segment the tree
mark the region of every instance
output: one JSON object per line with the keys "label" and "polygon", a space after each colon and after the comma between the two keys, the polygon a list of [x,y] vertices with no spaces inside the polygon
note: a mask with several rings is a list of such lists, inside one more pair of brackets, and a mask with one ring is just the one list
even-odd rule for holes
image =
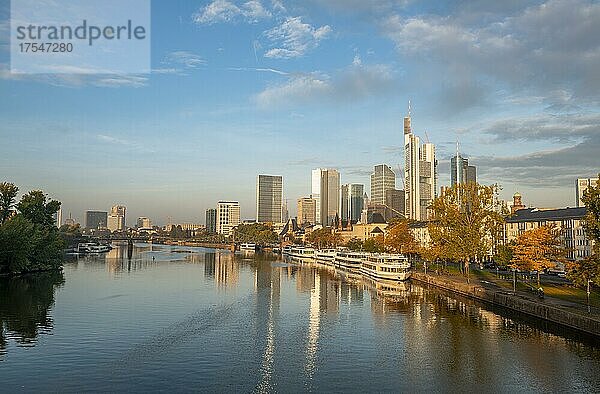
{"label": "tree", "polygon": [[365,252],[374,253],[382,253],[385,251],[384,240],[382,235],[378,235],[380,236],[374,237],[369,238],[363,242],[363,249]]}
{"label": "tree", "polygon": [[57,213],[60,208],[61,203],[59,201],[53,200],[46,202],[47,197],[41,190],[34,190],[23,196],[17,206],[17,210],[28,220],[35,224],[50,226],[54,226],[55,220],[53,215]]}
{"label": "tree", "polygon": [[432,247],[437,248],[439,257],[464,263],[464,271],[468,278],[469,264],[471,260],[481,260],[487,255],[493,243],[493,237],[503,222],[502,214],[497,209],[497,197],[499,189],[498,185],[485,186],[472,182],[464,184],[459,184],[444,190],[441,196],[434,200],[431,207],[433,217],[428,226]]}
{"label": "tree", "polygon": [[529,271],[533,270],[537,271],[537,282],[539,288],[540,286],[540,271],[556,266],[557,262],[564,260],[565,252],[561,247],[559,239],[559,232],[556,228],[549,226],[541,226],[524,232],[517,237],[513,249],[513,257],[511,261],[511,268]]}
{"label": "tree", "polygon": [[500,245],[497,247],[495,255],[493,257],[494,261],[498,266],[505,267],[509,266],[513,257],[513,250],[514,242],[508,245]]}
{"label": "tree", "polygon": [[348,240],[345,246],[349,249],[353,251],[359,251],[363,250],[363,241],[358,238],[353,238],[349,240]]}
{"label": "tree", "polygon": [[592,254],[584,259],[572,262],[567,265],[567,278],[580,287],[586,287],[589,281],[591,281],[600,287],[600,181],[595,184],[587,188],[583,195],[582,200],[586,207],[586,213],[583,224],[587,236],[593,245]]}
{"label": "tree", "polygon": [[307,237],[307,241],[316,246],[318,249],[330,247],[336,247],[343,242],[342,238],[339,234],[334,232],[334,229],[329,227],[325,227],[320,229],[312,231]]}
{"label": "tree", "polygon": [[2,182],[0,185],[0,225],[7,221],[11,214],[11,210],[14,206],[16,197],[18,192],[18,187],[11,183],[6,182]]}
{"label": "tree", "polygon": [[251,223],[249,224],[240,224],[235,231],[235,240],[239,242],[248,243],[254,243],[264,245],[274,243],[278,241],[278,237],[271,225],[263,223]]}
{"label": "tree", "polygon": [[384,245],[386,250],[394,253],[413,254],[419,253],[420,250],[419,245],[414,238],[409,228],[407,220],[399,220],[394,222],[387,228]]}

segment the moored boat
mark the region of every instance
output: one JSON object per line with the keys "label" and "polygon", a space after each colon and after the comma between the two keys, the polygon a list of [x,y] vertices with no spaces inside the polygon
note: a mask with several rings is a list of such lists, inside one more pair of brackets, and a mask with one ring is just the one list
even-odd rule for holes
{"label": "moored boat", "polygon": [[298,246],[300,247],[293,247],[291,248],[290,255],[293,259],[304,262],[313,262],[314,260],[315,255],[315,251],[313,248],[309,248]]}
{"label": "moored boat", "polygon": [[370,277],[377,280],[382,280],[403,281],[410,278],[410,270],[411,264],[406,256],[398,254],[370,254],[363,260],[361,268],[361,273],[366,276]]}
{"label": "moored boat", "polygon": [[240,251],[256,251],[257,247],[258,246],[254,243],[242,243],[240,246]]}
{"label": "moored boat", "polygon": [[315,251],[315,257],[316,261],[327,265],[334,265],[337,251],[335,250],[337,249],[321,249]]}
{"label": "moored boat", "polygon": [[363,252],[349,251],[337,251],[335,258],[335,267],[344,269],[349,270],[354,270],[359,271],[361,267],[362,261],[366,258],[368,254]]}

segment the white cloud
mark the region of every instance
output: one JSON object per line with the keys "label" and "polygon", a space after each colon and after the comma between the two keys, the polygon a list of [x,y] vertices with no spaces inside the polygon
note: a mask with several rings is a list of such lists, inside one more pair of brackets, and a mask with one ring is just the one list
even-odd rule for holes
{"label": "white cloud", "polygon": [[200,56],[187,51],[175,51],[168,54],[163,62],[165,64],[172,64],[182,66],[186,68],[197,68],[201,66],[206,64],[206,60],[201,57]]}
{"label": "white cloud", "polygon": [[370,97],[388,93],[394,89],[395,77],[390,66],[381,64],[371,65],[364,65],[355,58],[352,65],[338,71],[332,76],[318,72],[307,74],[289,73],[286,82],[269,86],[255,96],[254,100],[259,107],[265,109],[277,108],[282,106],[299,105],[323,102],[333,103],[355,101]]}
{"label": "white cloud", "polygon": [[211,24],[234,21],[239,18],[243,19],[250,23],[255,23],[262,19],[268,19],[273,15],[265,8],[259,0],[250,0],[238,6],[233,2],[226,0],[215,0],[202,8],[198,13],[193,16],[194,22],[201,24]]}
{"label": "white cloud", "polygon": [[326,25],[316,28],[307,23],[303,23],[300,17],[288,17],[279,25],[265,32],[265,35],[276,47],[270,49],[265,53],[265,57],[272,58],[289,58],[300,57],[309,51],[317,47],[321,41],[327,37],[332,31],[330,26]]}

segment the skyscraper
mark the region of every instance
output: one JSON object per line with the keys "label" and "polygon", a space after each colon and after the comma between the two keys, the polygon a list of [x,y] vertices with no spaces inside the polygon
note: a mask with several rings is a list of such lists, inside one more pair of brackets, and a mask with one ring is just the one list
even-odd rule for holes
{"label": "skyscraper", "polygon": [[206,229],[209,234],[216,234],[217,232],[216,228],[217,218],[217,210],[213,208],[210,208],[206,210],[206,217],[205,219]]}
{"label": "skyscraper", "polygon": [[578,178],[576,181],[576,207],[584,207],[585,205],[582,200],[583,195],[585,191],[588,187],[593,186],[598,186],[597,182],[600,181],[598,177],[594,178]]}
{"label": "skyscraper", "polygon": [[151,221],[149,218],[145,217],[138,217],[136,227],[139,228],[151,228],[152,226]]}
{"label": "skyscraper", "polygon": [[360,184],[345,184],[340,187],[340,218],[345,221],[348,220],[355,222],[360,221],[361,213],[364,207],[364,185]]}
{"label": "skyscraper", "polygon": [[370,178],[371,182],[371,204],[383,205],[386,204],[386,195],[389,190],[395,190],[396,184],[396,175],[390,167],[384,164],[374,166],[374,171]]}
{"label": "skyscraper", "polygon": [[85,228],[90,229],[94,229],[107,228],[107,221],[108,213],[105,211],[86,211],[85,218]]}
{"label": "skyscraper", "polygon": [[107,228],[111,231],[122,231],[126,229],[125,225],[126,211],[126,207],[121,205],[114,205],[111,209],[111,211],[108,217],[107,224]]}
{"label": "skyscraper", "polygon": [[476,182],[476,167],[469,164],[468,159],[458,155],[451,158],[451,185],[454,185],[458,183],[463,183]]}
{"label": "skyscraper", "polygon": [[297,222],[299,225],[308,224],[316,224],[316,200],[312,197],[305,197],[298,199],[297,206]]}
{"label": "skyscraper", "polygon": [[334,169],[316,169],[312,171],[312,195],[317,201],[317,215],[316,222],[324,226],[328,226],[333,224],[337,215],[340,213],[339,204],[340,176],[338,171]]}
{"label": "skyscraper", "polygon": [[394,190],[389,190],[386,194],[386,203],[385,201],[386,209],[386,220],[399,217],[403,218],[406,216],[405,211],[405,195],[404,190],[392,189]]}
{"label": "skyscraper", "polygon": [[240,224],[240,209],[239,202],[235,201],[219,201],[217,204],[217,214],[216,229],[217,233],[227,236],[231,234],[233,229]]}
{"label": "skyscraper", "polygon": [[257,180],[257,205],[256,218],[257,222],[266,223],[282,223],[282,201],[283,197],[282,192],[282,176],[272,175],[258,175]]}
{"label": "skyscraper", "polygon": [[427,210],[436,196],[437,198],[437,161],[435,157],[435,148],[434,144],[430,143],[421,144],[420,138],[412,133],[411,123],[410,102],[408,115],[404,119],[405,174],[405,197],[406,201],[405,206],[406,217],[413,220],[427,220]]}

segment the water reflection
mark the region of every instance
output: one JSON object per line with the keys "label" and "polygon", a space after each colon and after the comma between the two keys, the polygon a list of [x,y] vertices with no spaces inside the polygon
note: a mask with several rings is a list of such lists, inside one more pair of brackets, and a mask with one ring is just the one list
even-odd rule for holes
{"label": "water reflection", "polygon": [[54,296],[56,289],[64,284],[64,277],[62,272],[49,272],[12,278],[0,278],[0,361],[6,352],[8,343],[11,339],[19,346],[34,346],[37,341],[38,335],[49,333],[53,328],[53,322],[50,311],[54,304]]}

